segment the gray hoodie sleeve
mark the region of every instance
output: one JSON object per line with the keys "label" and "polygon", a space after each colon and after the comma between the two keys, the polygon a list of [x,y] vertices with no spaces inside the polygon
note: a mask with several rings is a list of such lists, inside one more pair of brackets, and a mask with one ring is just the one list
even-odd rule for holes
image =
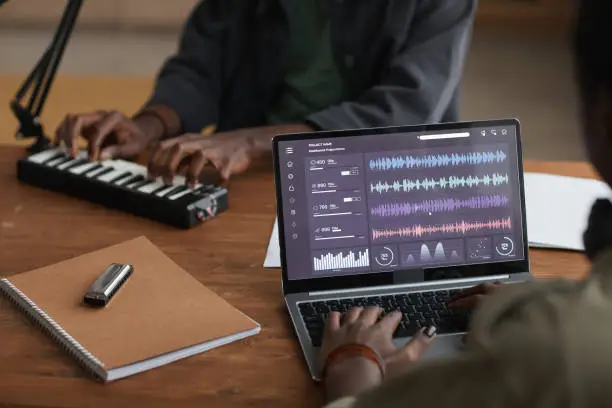
{"label": "gray hoodie sleeve", "polygon": [[410,33],[404,47],[394,58],[380,83],[362,94],[356,100],[344,102],[311,115],[307,121],[324,130],[336,130],[340,129],[440,122],[460,84],[465,59],[469,46],[472,25],[477,5],[477,0],[420,0],[413,22],[409,25]]}
{"label": "gray hoodie sleeve", "polygon": [[155,89],[147,105],[164,105],[169,107],[180,117],[182,133],[199,132],[205,127],[217,122],[218,114],[218,103],[221,92],[221,47],[225,24],[220,15],[219,2],[213,1],[202,1],[193,10],[184,27],[177,53],[166,61],[158,74]]}

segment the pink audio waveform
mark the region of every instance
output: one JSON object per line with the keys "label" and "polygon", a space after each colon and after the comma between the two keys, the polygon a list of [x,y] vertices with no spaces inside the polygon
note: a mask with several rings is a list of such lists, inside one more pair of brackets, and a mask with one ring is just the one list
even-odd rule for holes
{"label": "pink audio waveform", "polygon": [[449,234],[449,233],[456,234],[456,233],[465,234],[468,232],[491,230],[511,229],[512,225],[510,217],[500,219],[496,219],[484,222],[471,222],[463,220],[455,223],[436,225],[417,225],[398,228],[382,229],[372,229],[372,239],[376,240],[400,237],[419,237],[436,233]]}

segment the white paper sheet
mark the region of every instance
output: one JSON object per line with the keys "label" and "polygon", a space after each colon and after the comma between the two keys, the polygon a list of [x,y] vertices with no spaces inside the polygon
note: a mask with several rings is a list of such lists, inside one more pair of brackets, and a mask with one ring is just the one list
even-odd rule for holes
{"label": "white paper sheet", "polygon": [[582,235],[586,227],[592,205],[597,198],[612,198],[612,190],[603,182],[596,180],[535,173],[525,173],[525,194],[529,243],[531,247],[552,248],[583,251]]}
{"label": "white paper sheet", "polygon": [[[525,173],[525,192],[529,245],[533,247],[583,251],[582,235],[586,226],[591,207],[595,200],[599,198],[612,198],[612,191],[605,183],[595,180],[536,173]],[[264,264],[265,268],[281,268],[278,237],[278,224],[275,220]]]}
{"label": "white paper sheet", "polygon": [[275,221],[270,238],[268,247],[266,255],[264,262],[264,268],[281,268],[280,253],[279,241],[278,234],[278,222],[276,219]]}

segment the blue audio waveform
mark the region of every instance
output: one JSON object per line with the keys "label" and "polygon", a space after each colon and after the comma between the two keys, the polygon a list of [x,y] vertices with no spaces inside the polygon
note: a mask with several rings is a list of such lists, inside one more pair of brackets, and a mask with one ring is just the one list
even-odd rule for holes
{"label": "blue audio waveform", "polygon": [[495,163],[501,163],[506,160],[507,154],[501,150],[495,151],[473,152],[461,154],[460,153],[444,154],[434,154],[419,156],[401,156],[385,157],[369,160],[369,169],[374,170],[383,171],[387,170],[420,168],[434,168],[465,165],[475,165]]}
{"label": "blue audio waveform", "polygon": [[454,189],[467,187],[492,186],[496,186],[509,183],[509,179],[507,174],[502,175],[495,173],[489,175],[485,175],[481,177],[475,176],[460,177],[452,176],[447,178],[443,177],[437,179],[429,178],[411,180],[409,179],[397,180],[390,183],[386,182],[382,182],[370,183],[370,191],[381,194],[391,192],[409,192],[415,190],[429,190],[437,188],[442,189]]}
{"label": "blue audio waveform", "polygon": [[484,195],[480,196],[473,196],[466,199],[459,199],[449,198],[445,199],[425,200],[414,203],[409,202],[380,204],[371,208],[371,215],[383,217],[404,216],[419,213],[430,213],[451,212],[463,209],[477,209],[496,208],[508,206],[509,198],[504,195]]}

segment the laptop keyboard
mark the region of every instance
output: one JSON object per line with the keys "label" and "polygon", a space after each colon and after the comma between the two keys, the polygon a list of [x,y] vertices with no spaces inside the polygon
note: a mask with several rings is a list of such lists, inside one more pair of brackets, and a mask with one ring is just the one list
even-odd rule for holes
{"label": "laptop keyboard", "polygon": [[412,336],[423,327],[435,325],[438,334],[462,332],[467,330],[469,312],[447,308],[446,304],[451,297],[458,294],[461,290],[437,291],[354,298],[339,299],[310,302],[303,302],[298,304],[299,310],[314,347],[321,346],[323,331],[328,314],[333,311],[344,313],[355,307],[364,307],[377,306],[384,309],[382,316],[397,310],[402,312],[403,317],[394,334],[395,338]]}

